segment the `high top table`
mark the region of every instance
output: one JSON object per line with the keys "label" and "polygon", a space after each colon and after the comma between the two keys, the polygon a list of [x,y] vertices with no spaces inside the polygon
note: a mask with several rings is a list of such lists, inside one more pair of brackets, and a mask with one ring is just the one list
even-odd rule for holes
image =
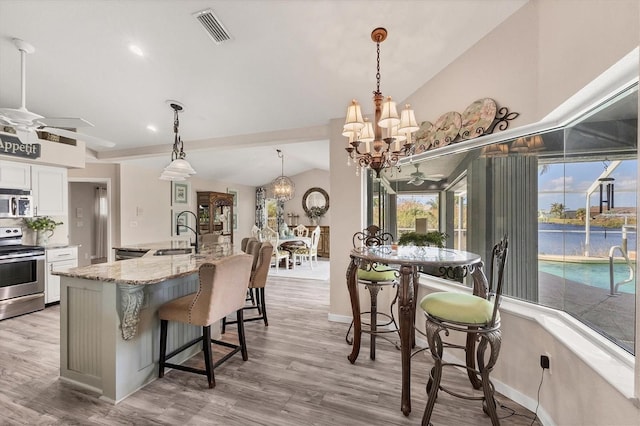
{"label": "high top table", "polygon": [[[398,271],[400,282],[398,308],[402,366],[402,386],[401,409],[406,417],[411,411],[410,384],[410,367],[411,351],[415,344],[415,317],[418,280],[418,267],[423,266],[438,270],[438,275],[451,278],[471,275],[473,279],[473,294],[486,299],[489,284],[483,271],[483,264],[480,255],[460,250],[432,247],[400,247],[396,250],[392,250],[391,246],[378,246],[353,249],[350,255],[351,259],[346,275],[353,315],[354,327],[353,349],[348,358],[351,363],[355,363],[359,353],[361,341],[361,316],[359,296],[357,285],[357,270],[360,266],[365,269],[372,268],[379,270],[387,270],[392,269]],[[470,367],[475,367],[474,352],[475,344],[474,335],[470,334],[467,339],[466,364]],[[469,378],[475,388],[480,386],[479,379],[469,372]]]}

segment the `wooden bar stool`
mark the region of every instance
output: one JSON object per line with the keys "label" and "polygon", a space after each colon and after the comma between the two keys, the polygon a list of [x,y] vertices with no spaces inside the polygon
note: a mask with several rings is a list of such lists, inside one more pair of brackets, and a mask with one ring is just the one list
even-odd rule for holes
{"label": "wooden bar stool", "polygon": [[[214,369],[238,352],[242,352],[243,361],[248,359],[242,320],[242,314],[251,271],[252,257],[245,254],[238,254],[201,265],[199,269],[199,288],[197,292],[171,301],[161,306],[158,311],[161,322],[159,378],[163,378],[165,366],[189,372],[206,375],[208,380],[209,388],[215,387]],[[166,354],[168,321],[174,321],[201,326],[204,335]],[[221,319],[236,311],[239,324],[238,331],[239,344],[235,345],[227,342],[211,339],[210,325]],[[205,370],[198,369],[177,364],[168,363],[167,360],[194,345],[202,340],[205,362]],[[214,364],[212,362],[211,343],[234,349]]]}

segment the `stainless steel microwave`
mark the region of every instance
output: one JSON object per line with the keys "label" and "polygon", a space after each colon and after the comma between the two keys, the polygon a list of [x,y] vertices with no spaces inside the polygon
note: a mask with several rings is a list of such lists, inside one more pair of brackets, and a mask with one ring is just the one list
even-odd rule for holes
{"label": "stainless steel microwave", "polygon": [[0,218],[12,218],[33,217],[33,200],[30,191],[16,190],[4,189],[0,189]]}

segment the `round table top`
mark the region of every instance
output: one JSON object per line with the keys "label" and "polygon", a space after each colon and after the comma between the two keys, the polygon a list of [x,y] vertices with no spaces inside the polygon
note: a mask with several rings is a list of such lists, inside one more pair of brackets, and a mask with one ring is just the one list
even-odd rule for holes
{"label": "round table top", "polygon": [[365,260],[389,264],[408,265],[443,266],[456,266],[471,265],[481,261],[481,256],[477,254],[460,250],[446,248],[430,247],[404,246],[398,246],[395,250],[390,246],[387,245],[383,246],[356,248],[351,251],[351,256]]}

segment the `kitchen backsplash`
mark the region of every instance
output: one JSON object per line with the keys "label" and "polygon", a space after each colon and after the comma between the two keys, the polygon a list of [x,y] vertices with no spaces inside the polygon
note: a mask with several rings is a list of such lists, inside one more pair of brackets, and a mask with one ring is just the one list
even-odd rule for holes
{"label": "kitchen backsplash", "polygon": [[[63,222],[63,224],[56,227],[53,235],[49,239],[48,245],[64,245],[69,244],[68,233],[68,218],[61,216],[52,216],[52,219],[58,222]],[[22,218],[17,219],[0,219],[0,227],[21,227],[23,232],[23,244],[28,245],[35,245],[36,241],[36,232],[26,227]]]}

